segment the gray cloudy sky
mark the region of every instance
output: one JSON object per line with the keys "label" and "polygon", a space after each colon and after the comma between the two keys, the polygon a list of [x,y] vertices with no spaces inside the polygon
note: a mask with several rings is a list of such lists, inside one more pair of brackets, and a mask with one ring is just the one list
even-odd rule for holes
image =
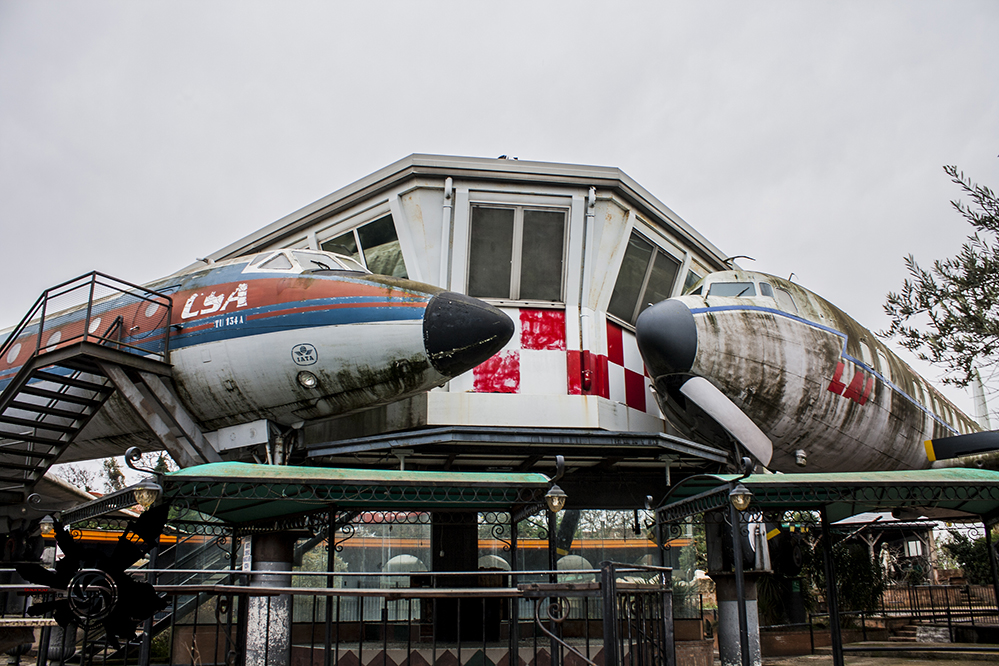
{"label": "gray cloudy sky", "polygon": [[970,229],[947,203],[959,193],[940,168],[955,163],[978,181],[999,188],[999,2],[504,2],[86,2],[0,1],[0,285],[0,326],[14,325],[44,288],[95,269],[138,283],[159,277],[414,151],[619,166],[727,253],[756,257],[744,266],[795,278],[842,307],[871,329],[886,326],[880,303],[904,278],[903,256],[911,252],[924,262],[955,253]]}

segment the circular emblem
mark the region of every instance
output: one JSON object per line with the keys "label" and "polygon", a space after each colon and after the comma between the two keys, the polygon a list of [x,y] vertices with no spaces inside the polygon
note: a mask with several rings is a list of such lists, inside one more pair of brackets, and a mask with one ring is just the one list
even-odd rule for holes
{"label": "circular emblem", "polygon": [[318,359],[317,349],[311,344],[303,343],[295,346],[292,350],[292,357],[295,363],[300,366],[306,366],[315,364]]}
{"label": "circular emblem", "polygon": [[118,600],[118,587],[110,575],[104,571],[97,569],[83,569],[74,576],[67,589],[67,598],[71,610],[81,621],[84,626],[90,626],[99,622],[111,614]]}

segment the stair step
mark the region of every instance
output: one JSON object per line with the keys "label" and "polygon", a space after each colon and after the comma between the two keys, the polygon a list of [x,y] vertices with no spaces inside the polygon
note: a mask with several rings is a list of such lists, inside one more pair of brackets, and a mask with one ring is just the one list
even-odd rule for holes
{"label": "stair step", "polygon": [[82,406],[83,408],[79,411],[72,411],[39,404],[26,403],[18,401],[12,401],[9,406],[11,408],[64,418],[75,419],[89,415],[89,412],[85,411],[86,406]]}
{"label": "stair step", "polygon": [[25,385],[19,392],[44,398],[83,405],[92,405],[96,402],[92,397],[73,395],[59,392],[30,385]]}
{"label": "stair step", "polygon": [[67,377],[49,372],[40,370],[36,370],[33,374],[33,378],[82,389],[92,391],[99,394],[110,394],[114,389],[108,386],[87,381],[76,378]]}
{"label": "stair step", "polygon": [[7,423],[24,427],[67,433],[76,433],[79,427],[75,425],[67,425],[50,423],[42,421],[37,421],[10,416],[4,414],[0,416],[0,423]]}
{"label": "stair step", "polygon": [[47,452],[31,451],[12,448],[14,447],[0,447],[0,454],[7,456],[31,458],[46,460],[50,460],[55,458],[56,454]]}
{"label": "stair step", "polygon": [[[0,431],[0,438],[12,441],[38,444],[55,448],[63,448],[71,442],[61,439],[41,436],[33,434],[17,433],[4,432]],[[8,449],[4,446],[4,450]]]}
{"label": "stair step", "polygon": [[6,460],[7,452],[0,450],[0,468],[5,469],[16,469],[30,471],[35,471],[38,469],[38,465],[33,465],[21,463],[17,463]]}

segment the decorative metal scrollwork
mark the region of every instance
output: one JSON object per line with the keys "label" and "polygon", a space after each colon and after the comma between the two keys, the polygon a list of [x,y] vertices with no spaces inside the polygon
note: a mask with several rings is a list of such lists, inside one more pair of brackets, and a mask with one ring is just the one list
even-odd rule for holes
{"label": "decorative metal scrollwork", "polygon": [[335,535],[334,536],[333,545],[335,552],[339,553],[343,551],[343,543],[352,538],[356,533],[355,526],[351,523],[347,523],[339,528],[338,533],[345,535],[341,538],[337,539]]}
{"label": "decorative metal scrollwork", "polygon": [[[563,640],[553,632],[549,630],[541,616],[541,610],[544,605],[546,620],[560,624],[568,617],[571,606],[568,599],[561,597],[545,597],[536,599],[535,604],[535,621],[538,628],[547,636],[591,666],[597,666],[596,662],[588,659],[586,655],[573,646]],[[546,599],[551,599],[548,603],[544,603]]]}
{"label": "decorative metal scrollwork", "polygon": [[492,537],[501,543],[504,544],[502,549],[504,553],[512,550],[512,542],[507,535],[506,525],[502,524],[494,524],[491,528]]}
{"label": "decorative metal scrollwork", "polygon": [[89,628],[95,626],[109,616],[114,609],[119,599],[118,587],[113,578],[109,573],[99,569],[82,569],[72,578],[67,589],[67,600],[71,611],[79,620],[82,627]]}

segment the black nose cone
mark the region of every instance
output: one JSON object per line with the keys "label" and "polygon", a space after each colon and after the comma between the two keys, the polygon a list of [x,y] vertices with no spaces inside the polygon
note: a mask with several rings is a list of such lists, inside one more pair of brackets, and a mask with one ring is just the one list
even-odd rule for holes
{"label": "black nose cone", "polygon": [[480,300],[454,292],[442,292],[432,298],[426,308],[423,325],[424,341],[428,356],[433,367],[443,375],[454,377],[480,364],[501,349],[513,337],[514,323],[508,316],[498,309]]}
{"label": "black nose cone", "polygon": [[694,318],[688,307],[681,301],[669,299],[656,304],[642,312],[636,323],[636,339],[642,356],[653,377],[690,371],[693,365],[697,349],[697,333]]}

